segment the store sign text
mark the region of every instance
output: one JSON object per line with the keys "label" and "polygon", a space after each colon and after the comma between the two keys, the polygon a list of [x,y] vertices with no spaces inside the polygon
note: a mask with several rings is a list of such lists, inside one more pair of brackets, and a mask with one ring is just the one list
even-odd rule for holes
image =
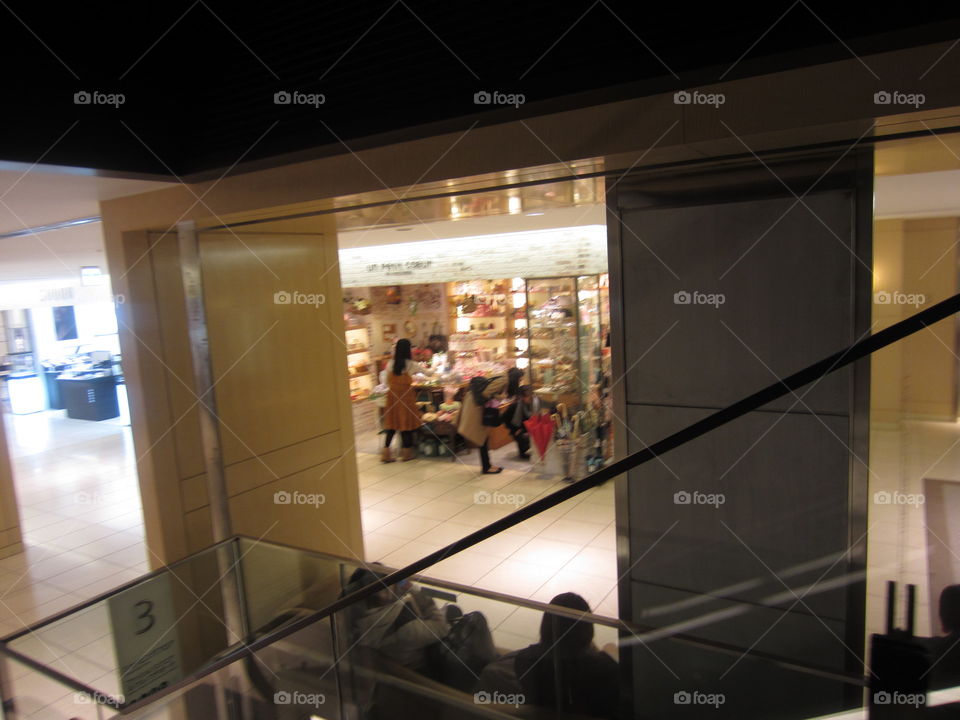
{"label": "store sign text", "polygon": [[408,275],[413,273],[414,271],[431,269],[432,260],[412,260],[410,261],[391,263],[376,263],[367,265],[367,272],[374,273],[383,273],[387,275]]}

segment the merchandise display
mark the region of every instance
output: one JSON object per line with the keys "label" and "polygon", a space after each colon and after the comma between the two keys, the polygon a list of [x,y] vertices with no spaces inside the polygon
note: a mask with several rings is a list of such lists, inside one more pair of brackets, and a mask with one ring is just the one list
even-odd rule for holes
{"label": "merchandise display", "polygon": [[[419,441],[423,456],[450,455],[461,440],[457,433],[461,397],[471,378],[504,376],[513,366],[525,370],[524,384],[529,384],[545,411],[544,418],[532,419],[537,426],[535,443],[543,470],[545,451],[555,446],[564,467],[564,478],[576,478],[602,465],[612,454],[608,435],[610,350],[607,346],[609,331],[609,291],[607,274],[542,278],[486,279],[439,284],[363,288],[364,297],[345,298],[346,339],[351,395],[354,400],[369,399],[374,407],[384,408],[387,396],[381,373],[390,363],[389,343],[406,336],[413,342],[412,356],[419,368],[412,377],[422,418]],[[421,317],[432,310],[437,317]]]}
{"label": "merchandise display", "polygon": [[345,342],[347,349],[348,373],[351,401],[358,401],[367,400],[372,393],[375,383],[375,368],[372,362],[369,329],[363,321],[365,318],[364,314],[354,314],[356,302],[351,300],[345,300],[345,311],[344,315],[345,329]]}

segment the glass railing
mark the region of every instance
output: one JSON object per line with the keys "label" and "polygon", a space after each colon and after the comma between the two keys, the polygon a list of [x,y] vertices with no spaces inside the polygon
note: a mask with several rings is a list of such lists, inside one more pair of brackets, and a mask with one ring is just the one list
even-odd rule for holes
{"label": "glass railing", "polygon": [[[785,706],[782,697],[768,697],[765,688],[782,688],[785,680],[809,710],[813,697],[821,710],[777,717],[842,718],[890,717],[884,698],[906,702],[911,686],[880,685],[870,675],[842,674],[813,658],[800,662],[722,639],[727,613],[708,608],[710,599],[647,608],[643,626],[571,607],[570,596],[552,605],[420,576],[388,586],[382,583],[395,569],[238,537],[3,640],[5,699],[13,705],[9,718],[94,719],[129,717],[153,720],[313,719],[353,718],[369,720],[414,716],[429,718],[561,718],[772,717],[764,708]],[[233,642],[222,592],[231,585],[219,581],[217,561],[227,558],[244,578],[237,599],[248,634]],[[652,660],[646,666],[658,668],[654,690],[637,697],[625,679],[638,656]],[[960,698],[960,688],[931,685],[921,701],[925,712],[945,711]],[[722,683],[723,670],[735,668],[755,680],[750,696],[731,696]],[[141,643],[123,625],[124,614],[155,621],[158,634]],[[344,605],[350,593],[372,585],[377,593]],[[697,675],[678,676],[674,668],[694,665]],[[178,602],[187,602],[179,619],[173,613]],[[896,662],[898,669],[909,666],[909,654]],[[757,610],[768,613],[776,598]],[[868,716],[872,697],[881,701]]]}
{"label": "glass railing", "polygon": [[[758,583],[753,603],[725,606],[723,590],[684,599],[652,600],[631,615],[643,625],[591,614],[577,597],[558,597],[552,606],[420,576],[434,564],[599,485],[960,310],[958,295],[851,346],[559,491],[539,499],[400,570],[236,537],[2,640],[3,696],[9,717],[280,718],[493,717],[706,717],[822,717],[842,711],[892,717],[886,698],[917,697],[911,674],[901,672],[918,645],[911,640],[882,657],[894,668],[849,669],[849,661],[803,655],[804,628],[794,628],[798,652],[778,656],[759,637],[749,642],[724,630],[731,613],[782,613],[815,567],[796,568],[796,588]],[[722,681],[727,666],[754,679],[748,695],[728,696]],[[937,687],[924,696],[922,711],[951,700],[951,687]],[[833,593],[862,578],[832,577],[823,591]],[[787,686],[803,701],[796,710],[772,689]],[[632,691],[638,667],[648,674],[642,698]]]}

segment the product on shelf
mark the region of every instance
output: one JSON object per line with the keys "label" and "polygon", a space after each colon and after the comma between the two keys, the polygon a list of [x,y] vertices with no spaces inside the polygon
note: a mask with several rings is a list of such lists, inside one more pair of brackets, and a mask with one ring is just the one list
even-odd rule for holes
{"label": "product on shelf", "polygon": [[477,340],[474,334],[465,332],[451,334],[449,340],[449,348],[450,352],[459,353],[467,353],[476,351],[478,347]]}

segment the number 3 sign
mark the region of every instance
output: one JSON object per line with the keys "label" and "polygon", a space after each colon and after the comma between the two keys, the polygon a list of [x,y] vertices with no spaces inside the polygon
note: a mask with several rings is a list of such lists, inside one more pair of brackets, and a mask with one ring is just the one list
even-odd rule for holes
{"label": "number 3 sign", "polygon": [[171,580],[168,574],[161,574],[109,598],[108,607],[119,671],[121,691],[125,705],[135,702],[181,679],[183,674],[171,589]]}

